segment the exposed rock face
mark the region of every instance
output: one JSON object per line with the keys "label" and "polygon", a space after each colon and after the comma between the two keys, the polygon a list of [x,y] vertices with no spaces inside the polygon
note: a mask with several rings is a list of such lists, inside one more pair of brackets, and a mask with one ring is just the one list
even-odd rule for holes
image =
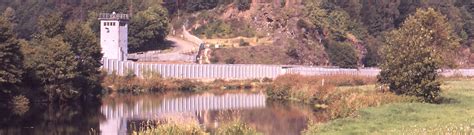
{"label": "exposed rock face", "polygon": [[285,7],[286,8],[290,8],[296,5],[298,5],[302,4],[302,0],[286,0]]}

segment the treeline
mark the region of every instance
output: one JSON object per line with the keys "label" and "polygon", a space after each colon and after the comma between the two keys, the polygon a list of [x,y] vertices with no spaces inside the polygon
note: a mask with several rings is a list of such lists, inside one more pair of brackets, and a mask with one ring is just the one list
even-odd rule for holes
{"label": "treeline", "polygon": [[114,12],[121,13],[127,13],[132,15],[130,22],[129,33],[129,51],[134,52],[155,48],[159,48],[163,46],[162,42],[169,32],[169,15],[167,9],[161,6],[163,2],[159,0],[74,0],[25,0],[20,1],[0,0],[0,11],[3,11],[11,20],[14,25],[14,31],[19,38],[29,40],[34,38],[35,33],[39,33],[41,31],[37,26],[41,17],[47,16],[53,14],[58,14],[61,20],[65,23],[81,21],[79,22],[89,22],[93,32],[98,35],[100,26],[98,16],[101,13],[110,13]]}
{"label": "treeline", "polygon": [[[387,33],[392,30],[399,28],[408,16],[412,14],[418,9],[432,8],[446,16],[453,28],[456,37],[459,37],[463,48],[473,48],[474,30],[474,1],[468,0],[431,0],[427,1],[423,0],[321,0],[317,1],[304,1],[305,8],[304,17],[298,22],[298,26],[307,30],[305,34],[309,40],[322,40],[329,58],[332,64],[341,67],[357,67],[358,60],[365,66],[377,66],[380,62],[380,56],[379,51],[384,42]],[[366,49],[361,52],[358,52],[361,46]]]}
{"label": "treeline", "polygon": [[100,61],[102,56],[98,38],[99,27],[98,14],[102,12],[134,12],[130,22],[129,47],[132,52],[159,46],[169,32],[169,22],[167,10],[161,6],[161,2],[149,1],[135,1],[128,6],[128,1],[64,1],[48,0],[42,1],[28,0],[26,1],[0,1],[0,7],[3,11],[0,18],[0,62],[0,99],[5,102],[15,96],[22,95],[35,102],[51,102],[56,103],[97,99],[102,91],[101,82]]}
{"label": "treeline", "polygon": [[35,102],[62,102],[75,101],[79,99],[92,99],[98,95],[101,89],[99,68],[101,65],[100,61],[102,56],[96,35],[92,31],[87,23],[71,23],[65,24],[59,14],[52,14],[47,16],[43,16],[38,19],[38,32],[34,34],[31,40],[18,39],[13,30],[13,25],[10,19],[4,14],[0,18],[0,38],[0,59],[2,62],[0,69],[0,87],[2,100],[7,100],[16,95],[24,95]]}

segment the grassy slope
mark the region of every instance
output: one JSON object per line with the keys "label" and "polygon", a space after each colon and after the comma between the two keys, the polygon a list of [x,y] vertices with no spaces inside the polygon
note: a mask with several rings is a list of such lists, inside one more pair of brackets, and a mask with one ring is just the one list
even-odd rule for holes
{"label": "grassy slope", "polygon": [[454,103],[448,103],[439,105],[419,103],[403,103],[391,104],[378,107],[364,109],[359,112],[360,116],[355,118],[347,118],[336,120],[330,123],[320,126],[318,131],[317,129],[309,130],[309,134],[377,134],[393,133],[400,134],[422,134],[445,133],[449,132],[454,133],[474,133],[474,80],[465,80],[463,81],[448,81],[443,87],[444,91],[443,96],[449,98],[453,98],[455,99]]}

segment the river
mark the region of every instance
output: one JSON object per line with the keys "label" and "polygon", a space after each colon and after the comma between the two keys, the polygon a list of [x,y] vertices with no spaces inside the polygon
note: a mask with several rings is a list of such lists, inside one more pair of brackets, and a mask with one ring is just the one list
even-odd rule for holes
{"label": "river", "polygon": [[259,131],[265,134],[277,135],[280,134],[289,135],[298,134],[307,127],[308,119],[316,119],[317,114],[309,106],[272,101],[268,100],[263,92],[234,91],[229,92],[211,92],[191,94],[179,94],[175,93],[163,94],[145,94],[115,93],[104,96],[100,104],[57,105],[33,104],[28,108],[24,109],[11,109],[4,106],[0,108],[0,134],[23,134],[27,135],[32,134],[68,134],[79,135],[99,132],[104,135],[129,134],[138,127],[141,123],[165,120],[195,122],[210,132],[221,124],[230,121],[234,119],[238,119]]}

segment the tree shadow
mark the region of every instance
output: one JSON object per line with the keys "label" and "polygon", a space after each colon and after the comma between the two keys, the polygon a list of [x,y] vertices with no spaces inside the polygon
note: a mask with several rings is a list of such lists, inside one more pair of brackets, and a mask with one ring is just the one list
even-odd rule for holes
{"label": "tree shadow", "polygon": [[454,98],[444,97],[440,97],[433,103],[438,104],[456,104],[460,103],[460,101]]}
{"label": "tree shadow", "polygon": [[173,48],[175,43],[174,41],[166,40],[165,40],[161,42],[156,44],[157,45],[150,45],[144,46],[134,51],[128,51],[131,53],[137,53],[151,51],[165,50]]}

